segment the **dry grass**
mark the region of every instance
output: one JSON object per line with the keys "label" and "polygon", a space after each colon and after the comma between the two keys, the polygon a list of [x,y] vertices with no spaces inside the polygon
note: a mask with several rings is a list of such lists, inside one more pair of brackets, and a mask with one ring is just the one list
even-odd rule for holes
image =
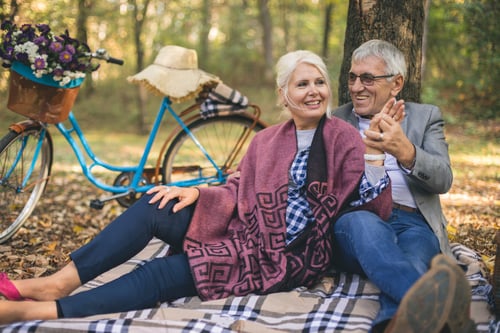
{"label": "dry grass", "polygon": [[[56,135],[56,163],[53,168],[55,172],[45,195],[34,214],[18,234],[6,243],[0,245],[0,271],[7,271],[12,278],[38,276],[48,274],[58,269],[67,261],[69,253],[88,241],[112,219],[123,210],[116,202],[107,203],[103,211],[96,211],[89,208],[89,201],[103,194],[90,185],[81,174],[73,158]],[[500,159],[499,126],[491,122],[488,126],[475,124],[464,126],[447,128],[447,138],[450,144],[450,153],[455,177],[453,186],[450,192],[441,196],[445,214],[449,221],[450,238],[452,242],[459,242],[480,253],[491,270],[495,257],[496,246],[492,241],[496,231],[500,228],[498,220],[500,209]],[[105,156],[107,160],[113,163],[117,161],[136,161],[145,139],[140,136],[116,134],[103,136],[95,133],[89,139],[98,156]],[[124,149],[110,148],[109,142]]]}

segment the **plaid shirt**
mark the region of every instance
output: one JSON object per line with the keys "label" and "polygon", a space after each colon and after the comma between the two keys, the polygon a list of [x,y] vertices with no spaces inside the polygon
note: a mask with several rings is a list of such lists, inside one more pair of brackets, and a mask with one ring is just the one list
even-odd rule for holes
{"label": "plaid shirt", "polygon": [[[314,217],[306,197],[305,189],[307,173],[307,165],[310,149],[310,147],[297,153],[290,170],[286,215],[287,229],[287,235],[286,240],[287,244],[291,243],[303,230],[309,223],[314,221]],[[387,174],[373,186],[369,181],[363,172],[359,190],[360,199],[350,203],[353,206],[360,206],[376,198],[389,184],[389,178]]]}

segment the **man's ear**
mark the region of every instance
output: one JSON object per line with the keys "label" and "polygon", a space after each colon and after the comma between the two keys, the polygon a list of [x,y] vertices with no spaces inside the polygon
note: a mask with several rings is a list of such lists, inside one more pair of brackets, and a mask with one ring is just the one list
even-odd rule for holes
{"label": "man's ear", "polygon": [[391,95],[394,97],[396,97],[403,88],[404,84],[404,80],[402,75],[397,75],[393,80],[393,85],[391,89]]}

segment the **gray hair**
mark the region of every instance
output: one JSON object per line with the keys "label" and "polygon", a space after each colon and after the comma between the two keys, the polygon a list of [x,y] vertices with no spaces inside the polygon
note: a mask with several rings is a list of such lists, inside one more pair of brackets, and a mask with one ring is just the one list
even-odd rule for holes
{"label": "gray hair", "polygon": [[374,39],[364,43],[353,51],[351,62],[358,62],[370,57],[375,57],[384,61],[386,65],[386,74],[400,74],[405,80],[407,71],[406,63],[404,55],[399,49],[392,44],[386,41]]}
{"label": "gray hair", "polygon": [[331,107],[331,83],[326,65],[320,56],[308,50],[296,50],[283,55],[278,61],[275,67],[276,71],[276,83],[279,90],[280,88],[287,103],[291,103],[288,97],[288,85],[292,75],[295,70],[300,63],[304,63],[312,65],[316,67],[325,79],[328,89],[330,92],[330,98],[328,102],[327,112],[327,116],[330,117],[332,112]]}

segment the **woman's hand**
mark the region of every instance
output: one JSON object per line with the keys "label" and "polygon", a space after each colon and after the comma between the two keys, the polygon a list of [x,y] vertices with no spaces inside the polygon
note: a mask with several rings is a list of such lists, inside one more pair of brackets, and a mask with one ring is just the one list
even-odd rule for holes
{"label": "woman's hand", "polygon": [[194,203],[198,199],[199,195],[199,191],[197,188],[181,187],[172,187],[163,185],[159,185],[152,188],[145,193],[150,194],[156,193],[148,203],[153,204],[160,201],[158,209],[163,209],[170,200],[178,198],[178,202],[174,205],[172,210],[175,213],[184,208]]}

